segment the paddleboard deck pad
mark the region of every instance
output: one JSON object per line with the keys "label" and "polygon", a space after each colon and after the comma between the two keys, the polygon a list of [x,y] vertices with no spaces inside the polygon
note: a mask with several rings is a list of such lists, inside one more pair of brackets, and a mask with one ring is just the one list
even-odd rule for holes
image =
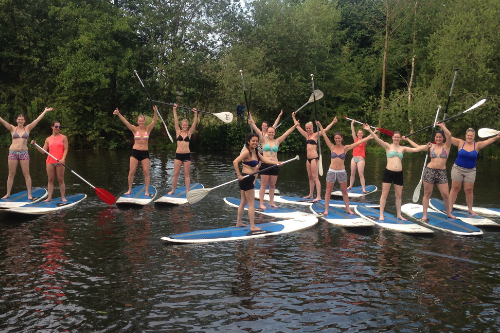
{"label": "paddleboard deck pad", "polygon": [[[374,192],[377,191],[377,187],[374,185],[369,185],[365,186],[366,193],[363,193],[362,187],[361,186],[350,188],[352,189],[347,190],[348,197],[352,198],[361,197]],[[332,195],[337,196],[342,196],[342,192],[339,190],[332,192]]]}
{"label": "paddleboard deck pad", "polygon": [[[184,187],[177,188],[173,194],[171,195],[167,194],[161,197],[154,202],[156,203],[163,204],[182,205],[188,203],[186,196],[188,192],[186,192],[186,186],[182,186]],[[195,183],[190,185],[189,190],[199,189],[203,189],[204,188],[203,184]]]}
{"label": "paddleboard deck pad", "polygon": [[149,196],[145,196],[145,190],[146,188],[144,184],[132,188],[131,194],[124,195],[120,196],[116,202],[117,205],[139,205],[143,206],[149,204],[156,196],[157,192],[155,187],[149,184]]}
{"label": "paddleboard deck pad", "polygon": [[[458,219],[469,224],[476,226],[500,227],[500,224],[496,223],[490,219],[477,215],[473,215],[466,211],[461,211],[453,209],[451,214]],[[435,198],[431,198],[429,202],[429,206],[435,210],[446,214],[446,210],[443,201]]]}
{"label": "paddleboard deck pad", "polygon": [[300,218],[255,225],[263,230],[251,232],[249,225],[246,227],[232,227],[209,230],[196,231],[192,232],[177,234],[166,237],[162,237],[161,240],[167,243],[185,244],[190,243],[203,243],[227,241],[251,239],[289,233],[309,228],[315,225],[318,221],[315,216]]}
{"label": "paddleboard deck pad", "polygon": [[418,233],[422,234],[427,233],[434,233],[434,231],[430,229],[417,224],[410,221],[404,221],[397,218],[393,215],[384,211],[384,221],[379,220],[380,214],[380,210],[364,206],[356,206],[355,211],[362,217],[375,223],[381,227],[391,230],[397,231],[405,233]]}
{"label": "paddleboard deck pad", "polygon": [[403,213],[414,218],[419,220],[423,223],[433,228],[460,235],[471,236],[475,236],[482,235],[482,231],[476,227],[457,219],[449,219],[447,215],[429,208],[427,213],[428,221],[422,221],[423,213],[423,206],[418,204],[410,204],[410,203],[402,206],[401,208]]}
{"label": "paddleboard deck pad", "polygon": [[[255,203],[255,212],[265,215],[270,216],[277,218],[287,218],[291,219],[300,218],[312,217],[317,218],[312,214],[279,207],[278,208],[272,207],[266,203],[265,205],[266,209],[264,210],[259,209],[258,203]],[[232,197],[227,197],[223,200],[229,205],[235,207],[239,207],[240,203],[241,203],[241,199]],[[248,210],[248,205],[245,205],[245,210]]]}
{"label": "paddleboard deck pad", "polygon": [[28,204],[35,203],[41,200],[46,198],[48,194],[46,189],[36,187],[38,188],[32,188],[31,192],[33,200],[28,200],[28,190],[24,191],[12,194],[11,194],[9,198],[4,199],[0,199],[0,209],[7,209],[11,208],[20,207]]}
{"label": "paddleboard deck pad", "polygon": [[[344,209],[336,207],[329,207],[328,211],[328,215],[320,217],[332,224],[343,227],[370,227],[375,225],[375,223],[362,218],[358,215],[353,215],[345,212],[345,205]],[[325,209],[325,205],[317,202],[310,206],[311,211],[316,214],[323,214]]]}
{"label": "paddleboard deck pad", "polygon": [[63,202],[61,198],[53,198],[51,201],[47,202],[42,201],[35,203],[28,204],[23,206],[6,210],[6,212],[20,214],[41,215],[60,210],[69,208],[77,204],[82,201],[87,197],[86,194],[73,194],[75,195],[66,196],[66,202]]}

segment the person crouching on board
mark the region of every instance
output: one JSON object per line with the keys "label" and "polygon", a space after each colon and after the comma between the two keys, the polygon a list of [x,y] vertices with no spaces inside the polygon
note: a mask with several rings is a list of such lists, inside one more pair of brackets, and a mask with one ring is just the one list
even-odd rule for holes
{"label": "person crouching on board", "polygon": [[[232,162],[237,175],[239,182],[241,196],[241,200],[238,211],[236,227],[243,227],[248,226],[242,223],[242,218],[245,207],[248,203],[248,214],[250,221],[250,231],[260,231],[261,229],[255,226],[255,208],[254,204],[255,198],[255,184],[254,186],[255,175],[244,178],[244,176],[257,172],[261,161],[267,164],[275,165],[279,165],[280,163],[264,157],[257,151],[259,140],[259,135],[252,133],[247,135],[245,142],[246,149],[242,151],[238,157]],[[244,165],[240,174],[239,165],[240,162]]]}
{"label": "person crouching on board", "polygon": [[[354,214],[350,209],[349,204],[349,199],[347,191],[347,183],[348,177],[345,168],[345,158],[348,151],[372,139],[371,135],[350,145],[344,146],[342,145],[343,135],[339,132],[334,133],[334,138],[335,144],[332,143],[326,134],[325,130],[319,121],[315,123],[319,126],[321,134],[331,151],[331,163],[326,178],[325,208],[324,215],[328,215],[329,202],[335,182],[338,181],[340,186],[347,213]],[[334,123],[338,122],[336,116],[333,122]],[[369,128],[367,124],[362,125]]]}
{"label": "person crouching on board", "polygon": [[134,135],[134,143],[130,158],[130,168],[128,176],[128,190],[125,195],[131,194],[135,172],[139,162],[141,163],[144,175],[145,191],[145,196],[149,196],[150,172],[149,174],[150,165],[149,150],[148,145],[149,135],[154,127],[158,119],[158,110],[156,105],[153,106],[154,114],[152,121],[149,125],[145,126],[145,119],[144,115],[139,115],[137,120],[138,126],[131,125],[120,113],[118,107],[113,113],[114,115],[118,115],[119,118]]}
{"label": "person crouching on board", "polygon": [[[61,127],[61,123],[56,120],[52,122],[52,135],[46,139],[42,150],[37,147],[37,148],[42,154],[46,154],[43,150],[47,151],[52,155],[60,161],[58,161],[50,156],[47,156],[46,163],[46,168],[48,179],[48,184],[47,188],[48,192],[48,198],[43,202],[48,202],[52,200],[52,198],[54,187],[54,181],[57,176],[61,195],[61,201],[66,202],[65,193],[65,188],[64,175],[65,169],[64,165],[68,151],[68,140],[66,136],[60,133]],[[36,143],[33,139],[32,144]]]}

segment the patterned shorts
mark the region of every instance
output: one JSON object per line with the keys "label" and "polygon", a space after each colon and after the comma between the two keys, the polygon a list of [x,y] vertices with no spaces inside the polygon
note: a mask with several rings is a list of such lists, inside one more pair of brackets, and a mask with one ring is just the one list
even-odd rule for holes
{"label": "patterned shorts", "polygon": [[29,157],[28,151],[9,151],[8,158],[8,160],[27,160],[31,159]]}
{"label": "patterned shorts", "polygon": [[338,181],[340,183],[338,184],[347,182],[348,177],[346,172],[345,169],[341,170],[337,170],[329,169],[326,177],[326,181],[331,183],[335,183],[335,181]]}
{"label": "patterned shorts", "polygon": [[471,169],[461,167],[455,164],[452,167],[451,176],[452,180],[460,182],[474,183],[475,182],[476,174],[476,169],[475,167]]}
{"label": "patterned shorts", "polygon": [[436,185],[443,184],[448,184],[447,174],[445,169],[435,169],[427,167],[426,166],[423,176],[423,181],[427,182],[428,183]]}

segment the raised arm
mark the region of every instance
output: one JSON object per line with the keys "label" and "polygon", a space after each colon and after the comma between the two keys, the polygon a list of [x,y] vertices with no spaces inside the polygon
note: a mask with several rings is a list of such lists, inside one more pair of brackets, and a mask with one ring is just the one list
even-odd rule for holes
{"label": "raised arm", "polygon": [[448,149],[451,147],[452,141],[453,140],[451,132],[447,129],[446,124],[443,122],[442,122],[435,125],[439,126],[444,133],[446,140],[445,144],[444,144],[446,149]]}
{"label": "raised arm", "polygon": [[193,108],[192,111],[194,112],[194,116],[192,125],[190,129],[189,130],[189,135],[192,135],[194,132],[197,124],[198,116],[198,112],[196,108]]}
{"label": "raised arm", "polygon": [[158,109],[156,105],[153,105],[153,107],[154,115],[151,123],[146,127],[146,130],[149,134],[152,131],[158,119]]}
{"label": "raised arm", "polygon": [[330,129],[334,124],[338,122],[337,117],[335,117],[331,123],[325,128],[325,133],[330,130]]}
{"label": "raised arm", "polygon": [[355,121],[353,119],[351,122],[351,130],[353,141],[355,141],[357,136],[355,131],[354,126]]}
{"label": "raised arm", "polygon": [[113,113],[114,115],[118,115],[119,119],[125,124],[127,128],[133,132],[135,132],[135,127],[128,122],[121,114],[119,111],[118,107]]}
{"label": "raised arm", "polygon": [[369,132],[373,139],[380,145],[387,150],[388,149],[390,149],[390,144],[384,141],[377,136],[372,130],[369,126],[367,126],[363,125],[363,128]]}
{"label": "raised arm", "polygon": [[478,150],[482,149],[486,147],[496,141],[500,138],[500,132],[497,136],[490,138],[489,139],[477,142],[477,144]]}
{"label": "raised arm", "polygon": [[277,117],[272,127],[276,128],[276,127],[279,123],[279,121],[281,117],[283,114],[283,108]]}
{"label": "raised arm", "polygon": [[173,107],[174,124],[174,126],[177,136],[180,132],[180,129],[178,121],[177,112],[176,113],[177,108],[177,104],[174,104]]}
{"label": "raised arm", "polygon": [[50,108],[46,107],[42,113],[32,122],[26,126],[26,129],[28,132],[32,130],[39,122],[44,116],[46,113],[53,110],[53,108]]}
{"label": "raised arm", "polygon": [[260,141],[261,140],[263,139],[263,135],[261,130],[257,127],[251,116],[251,114],[248,119],[248,122],[252,127],[255,132],[259,137]]}
{"label": "raised arm", "polygon": [[408,152],[412,153],[424,151],[431,148],[432,147],[432,143],[428,143],[427,145],[422,145],[415,147],[417,148],[402,147],[402,152]]}
{"label": "raised arm", "polygon": [[420,146],[413,141],[405,136],[402,136],[402,140],[409,142],[412,147],[417,148]]}
{"label": "raised arm", "polygon": [[346,145],[344,151],[345,152],[347,152],[351,150],[357,146],[368,141],[372,139],[372,136],[368,136],[350,145]]}
{"label": "raised arm", "polygon": [[[303,130],[299,124],[297,127],[297,129],[299,132],[300,133],[307,139],[307,133],[304,129]],[[295,112],[293,112],[292,115],[292,117],[294,121],[294,123],[298,122],[295,117]]]}
{"label": "raised arm", "polygon": [[278,138],[276,140],[276,144],[280,145],[286,138],[286,137],[292,133],[294,129],[298,127],[300,124],[297,120],[294,125]]}
{"label": "raised arm", "polygon": [[2,118],[0,116],[0,121],[4,126],[5,127],[11,132],[13,132],[15,130],[15,126],[12,125],[7,122]]}
{"label": "raised arm", "polygon": [[[323,127],[319,121],[317,120],[316,119],[316,124],[319,126],[321,135],[322,135],[324,139],[327,144],[327,145],[332,151],[334,150],[334,146],[326,134],[326,133]],[[318,136],[318,140],[320,139]]]}

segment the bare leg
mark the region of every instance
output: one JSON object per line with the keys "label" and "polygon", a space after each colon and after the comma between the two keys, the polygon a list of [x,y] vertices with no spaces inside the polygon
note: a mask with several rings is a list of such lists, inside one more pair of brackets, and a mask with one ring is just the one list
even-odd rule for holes
{"label": "bare leg", "polygon": [[355,180],[356,168],[357,170],[357,164],[354,160],[354,158],[352,158],[350,163],[351,165],[350,183],[349,187],[346,189],[351,189],[353,187]]}
{"label": "bare leg", "polygon": [[395,189],[395,195],[396,199],[395,199],[397,215],[397,218],[404,221],[406,220],[402,215],[401,213],[402,197],[403,186],[399,185],[394,185]]}
{"label": "bare leg", "polygon": [[178,178],[180,174],[180,170],[183,162],[181,160],[175,159],[174,162],[174,173],[172,183],[172,189],[169,193],[168,191],[168,195],[173,195],[176,189]]}
{"label": "bare leg", "polygon": [[150,160],[149,158],[147,159],[143,159],[141,162],[142,170],[143,168],[145,187],[145,196],[149,196],[150,174]]}
{"label": "bare leg", "polygon": [[423,210],[423,214],[422,218],[423,220],[427,220],[427,214],[429,203],[429,201],[432,195],[434,184],[423,181],[424,189],[424,193],[422,202]]}
{"label": "bare leg", "polygon": [[46,164],[46,168],[48,179],[47,192],[48,190],[48,196],[46,200],[44,200],[44,202],[48,202],[52,200],[52,198],[54,187],[54,181],[56,177],[56,168],[51,164]]}
{"label": "bare leg", "polygon": [[362,187],[363,193],[366,193],[365,184],[364,170],[365,168],[365,160],[361,160],[357,163],[359,178],[360,176],[360,182]]}
{"label": "bare leg", "polygon": [[340,183],[340,187],[342,192],[342,194],[346,209],[346,212],[349,214],[355,214],[350,210],[349,203],[349,199],[347,191],[347,182],[342,182],[344,183]]}
{"label": "bare leg", "polygon": [[[261,188],[259,193],[260,201],[260,208],[261,210],[265,210],[266,208],[264,204],[264,199],[265,191],[269,183],[270,176],[268,175],[260,174],[261,180]],[[269,189],[269,197],[271,194],[271,189]]]}
{"label": "bare leg", "polygon": [[302,198],[306,199],[310,198],[311,199],[313,198],[314,190],[315,183],[314,182],[311,169],[311,163],[308,161],[306,161],[306,167],[308,175],[309,187],[310,191],[308,195]]}
{"label": "bare leg", "polygon": [[20,163],[23,174],[25,178],[26,185],[28,193],[28,198],[29,200],[33,199],[32,196],[31,192],[32,186],[32,181],[30,176],[29,167],[29,160],[21,160]]}
{"label": "bare leg", "polygon": [[328,182],[326,182],[326,186],[325,201],[325,209],[324,214],[325,216],[328,215],[329,205],[330,198],[334,187],[334,183]]}
{"label": "bare leg", "polygon": [[318,201],[321,200],[321,184],[319,180],[318,169],[319,161],[317,160],[313,160],[311,163],[311,169],[314,185],[315,183],[317,195],[315,199],[314,200],[314,201]]}
{"label": "bare leg", "polygon": [[257,231],[261,230],[261,229],[255,226],[255,207],[254,203],[255,199],[255,189],[250,189],[252,190],[244,191],[244,195],[248,204],[248,214],[250,222],[250,230],[253,231]]}
{"label": "bare leg", "polygon": [[277,175],[275,176],[269,176],[269,188],[270,206],[273,207],[278,207],[274,202],[274,193],[278,177]]}
{"label": "bare leg", "polygon": [[246,204],[246,198],[244,192],[245,191],[240,190],[241,199],[240,204],[238,208],[237,221],[236,227],[244,227],[248,225],[242,223],[242,217],[244,212],[244,208]]}
{"label": "bare leg", "polygon": [[384,211],[389,191],[392,184],[393,183],[382,183],[382,193],[380,199],[380,214],[379,219],[380,221],[384,221]]}
{"label": "bare leg", "polygon": [[475,216],[476,215],[478,215],[473,211],[472,206],[473,208],[473,200],[474,196],[473,193],[474,183],[472,183],[464,182],[464,189],[466,198],[467,206],[468,204],[469,213]]}
{"label": "bare leg", "polygon": [[16,171],[18,163],[18,160],[8,160],[9,174],[8,173],[7,188],[7,194],[1,199],[9,198],[10,196]]}
{"label": "bare leg", "polygon": [[186,193],[189,192],[190,184],[190,173],[191,161],[185,161],[184,163],[183,161],[184,173],[185,181]]}
{"label": "bare leg", "polygon": [[124,194],[126,195],[130,194],[132,189],[132,186],[136,169],[138,164],[138,160],[136,158],[132,157],[130,157],[130,163],[128,179],[128,191]]}
{"label": "bare leg", "polygon": [[444,184],[438,184],[437,186],[441,194],[445,207],[447,216],[454,219],[457,218],[453,215],[452,214],[452,208],[450,205],[449,198],[449,194],[448,189],[449,191],[448,183]]}
{"label": "bare leg", "polygon": [[65,197],[65,186],[64,177],[65,167],[60,164],[58,164],[55,169],[56,169],[56,172],[59,185],[60,188],[61,198],[62,201],[65,202],[67,201]]}
{"label": "bare leg", "polygon": [[452,186],[450,191],[449,202],[450,207],[453,207],[454,203],[455,204],[458,193],[461,189],[462,185],[462,182],[458,181],[452,180]]}

